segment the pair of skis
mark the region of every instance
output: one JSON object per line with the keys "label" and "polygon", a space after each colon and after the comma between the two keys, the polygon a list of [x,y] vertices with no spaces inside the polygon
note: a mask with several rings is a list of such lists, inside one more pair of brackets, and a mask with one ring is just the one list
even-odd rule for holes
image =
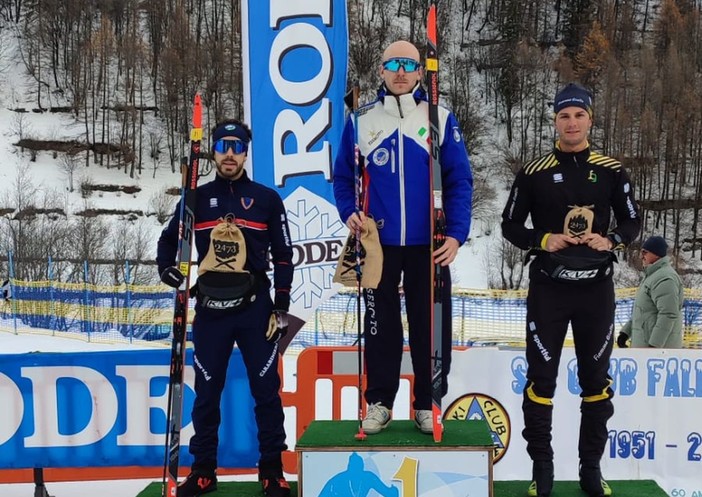
{"label": "pair of skis", "polygon": [[199,163],[202,135],[202,107],[200,95],[196,94],[193,105],[192,124],[190,136],[190,153],[187,166],[183,168],[183,172],[180,205],[180,221],[176,265],[185,277],[184,282],[176,291],[170,366],[166,436],[162,490],[162,497],[176,497],[177,491],[180,444],[180,433],[182,425],[182,417],[187,319],[189,301],[191,257],[193,248],[197,181],[199,172]]}

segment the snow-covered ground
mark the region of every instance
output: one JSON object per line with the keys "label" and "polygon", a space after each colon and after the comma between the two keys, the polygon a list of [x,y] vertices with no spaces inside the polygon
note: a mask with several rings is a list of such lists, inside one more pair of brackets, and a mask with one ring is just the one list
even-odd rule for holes
{"label": "snow-covered ground", "polygon": [[[137,495],[149,485],[155,479],[147,480],[130,480],[93,481],[73,482],[46,482],[46,489],[51,497],[93,497],[96,495],[103,497],[133,497]],[[34,495],[35,484],[0,484],[0,494],[4,497],[30,497]]]}

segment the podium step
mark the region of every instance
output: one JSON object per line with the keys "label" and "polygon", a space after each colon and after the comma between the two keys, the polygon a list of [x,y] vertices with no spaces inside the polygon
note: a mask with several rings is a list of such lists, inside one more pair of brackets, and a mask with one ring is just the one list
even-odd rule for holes
{"label": "podium step", "polygon": [[491,497],[494,446],[487,421],[445,421],[442,442],[435,443],[432,435],[421,433],[411,420],[396,420],[378,434],[369,435],[363,440],[356,439],[358,421],[312,421],[296,444],[298,459],[298,481],[301,494],[315,496],[365,496],[373,488],[379,495],[410,497],[441,497],[452,496]]}
{"label": "podium step", "polygon": [[438,447],[443,448],[466,447],[493,447],[493,442],[488,424],[485,420],[458,421],[452,420],[444,422],[444,434],[440,443],[434,443],[432,435],[421,433],[412,420],[393,420],[388,427],[377,434],[367,436],[365,440],[358,440],[354,437],[358,432],[358,421],[313,421],[306,429],[296,444],[296,451],[303,451],[315,448],[322,449],[355,448],[366,449],[370,447],[375,449],[381,447]]}
{"label": "podium step", "polygon": [[[613,497],[667,497],[666,493],[653,481],[607,480],[613,491]],[[261,485],[257,482],[219,482],[217,491],[207,494],[208,497],[262,497]],[[494,481],[493,497],[525,497],[529,482],[525,481]],[[578,482],[572,481],[556,481],[551,497],[588,497],[579,487]],[[161,482],[153,482],[136,497],[161,497]],[[298,497],[296,482],[290,482],[291,490],[291,497]]]}
{"label": "podium step", "polygon": [[[357,476],[363,471],[373,473],[385,487],[396,486],[399,496],[440,497],[447,495],[469,495],[479,497],[526,497],[529,481],[492,481],[492,458],[494,447],[487,421],[462,421],[452,420],[444,422],[445,431],[441,443],[434,443],[432,436],[419,432],[410,420],[395,420],[382,432],[368,436],[362,441],[354,438],[358,431],[358,421],[312,421],[296,444],[298,459],[299,482],[290,481],[291,497],[298,497],[298,483],[309,495],[299,497],[317,497],[323,488],[339,475],[346,486],[369,477],[365,475]],[[668,497],[654,481],[608,480],[614,497]],[[220,481],[216,492],[208,493],[207,497],[263,497],[259,482]],[[576,481],[555,481],[551,497],[587,497]],[[154,482],[136,497],[161,497],[161,482]]]}

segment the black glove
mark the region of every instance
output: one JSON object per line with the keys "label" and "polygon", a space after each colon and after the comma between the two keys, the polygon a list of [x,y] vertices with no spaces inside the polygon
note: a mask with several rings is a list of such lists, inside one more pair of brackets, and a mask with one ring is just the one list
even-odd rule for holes
{"label": "black glove", "polygon": [[289,291],[281,290],[276,290],[273,307],[276,310],[288,312],[286,311],[289,309],[290,301],[290,295]]}
{"label": "black glove", "polygon": [[197,282],[197,280],[194,285],[190,288],[189,293],[189,297],[192,298],[197,298],[198,296],[199,290]]}
{"label": "black glove", "polygon": [[629,339],[629,336],[622,332],[621,331],[618,335],[617,340],[617,344],[619,348],[628,348],[628,344],[627,343]]}
{"label": "black glove", "polygon": [[160,278],[163,283],[173,288],[178,289],[183,283],[186,277],[174,266],[167,267],[161,274]]}
{"label": "black glove", "polygon": [[269,322],[268,328],[266,332],[266,340],[276,343],[288,333],[288,312],[280,310],[273,310]]}

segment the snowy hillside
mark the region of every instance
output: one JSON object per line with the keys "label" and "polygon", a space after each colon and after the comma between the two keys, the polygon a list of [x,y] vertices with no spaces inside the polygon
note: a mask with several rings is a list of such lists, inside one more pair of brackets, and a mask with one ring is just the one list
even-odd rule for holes
{"label": "snowy hillside", "polygon": [[[77,28],[51,31],[35,4],[15,13],[20,1],[0,11],[0,216],[33,216],[42,209],[47,213],[33,232],[25,233],[23,257],[46,258],[43,246],[59,242],[40,236],[65,224],[60,243],[71,248],[73,257],[105,260],[152,259],[158,234],[177,197],[165,191],[179,186],[178,158],[186,154],[187,98],[198,88],[210,93],[205,129],[211,127],[215,115],[221,116],[242,108],[240,10],[231,3],[216,26],[204,26],[210,2],[192,4],[198,15],[185,12],[179,3],[151,13],[121,3],[111,10],[90,4],[88,12],[56,11],[57,25]],[[470,288],[500,287],[502,244],[499,222],[513,171],[550,148],[553,137],[550,101],[562,82],[578,79],[593,87],[595,94],[594,148],[622,160],[633,178],[644,216],[644,236],[661,233],[674,245],[682,267],[694,273],[700,262],[697,195],[702,167],[698,128],[700,96],[698,65],[680,65],[679,60],[699,60],[698,43],[688,41],[701,17],[697,6],[684,11],[675,3],[648,2],[625,9],[591,9],[587,3],[540,2],[534,5],[522,2],[461,2],[449,0],[441,11],[442,99],[456,112],[469,147],[480,200],[476,205],[470,237],[452,267],[456,287]],[[350,76],[359,76],[365,101],[374,94],[380,48],[400,36],[421,44],[424,37],[424,9],[419,2],[387,2],[348,2]],[[16,145],[23,140],[51,140],[64,143],[57,149],[34,152]],[[0,236],[0,272],[15,236],[5,225]],[[637,272],[620,265],[619,286],[637,284]],[[140,283],[155,281],[153,266],[143,266],[133,281]],[[164,32],[155,32],[151,22],[161,22]],[[84,16],[83,25],[70,15]],[[86,142],[95,150],[85,152]]]}
{"label": "snowy hillside", "polygon": [[[68,141],[84,139],[85,123],[68,113],[38,112],[32,81],[22,65],[17,63],[20,58],[16,41],[7,31],[0,31],[3,50],[0,51],[0,156],[4,165],[0,169],[0,209],[14,210],[20,201],[27,202],[26,195],[32,195],[31,203],[36,207],[57,206],[69,216],[88,209],[140,212],[144,215],[114,214],[99,215],[99,219],[110,229],[110,236],[118,239],[125,229],[147,233],[147,247],[146,258],[154,258],[156,241],[163,226],[157,219],[153,198],[163,199],[165,190],[180,186],[180,173],[171,171],[170,165],[165,162],[166,154],[146,165],[142,172],[131,179],[123,168],[100,166],[93,161],[86,167],[83,160],[77,160],[71,178],[65,164],[65,154],[60,152],[23,150],[16,145],[21,139]],[[488,288],[486,255],[499,232],[498,210],[496,206],[490,217],[474,221],[469,242],[461,249],[452,269],[456,288]],[[96,191],[86,197],[81,190],[81,183],[97,185],[112,185],[139,188],[135,193]],[[163,122],[148,114],[145,126],[157,133]],[[58,107],[65,104],[59,95],[52,97],[53,105]],[[178,197],[167,196],[170,212]],[[494,202],[495,206],[503,202],[499,197]],[[207,181],[212,177],[211,173],[200,181]],[[28,183],[32,189],[22,191]],[[112,123],[116,129],[119,123]]]}

